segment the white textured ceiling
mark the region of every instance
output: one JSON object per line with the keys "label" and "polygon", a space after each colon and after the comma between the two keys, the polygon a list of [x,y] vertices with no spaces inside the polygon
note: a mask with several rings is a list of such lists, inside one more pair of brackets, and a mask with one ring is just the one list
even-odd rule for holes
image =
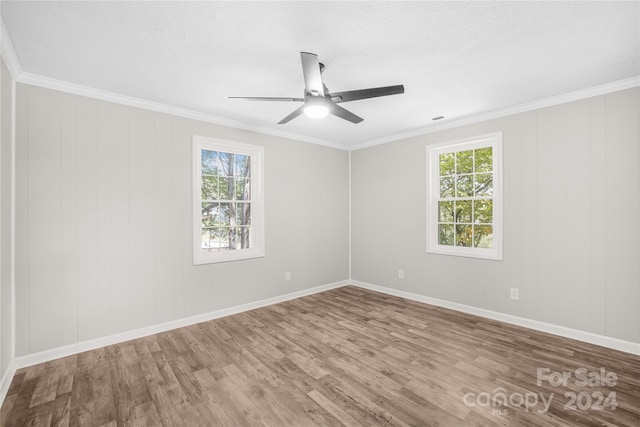
{"label": "white textured ceiling", "polygon": [[[196,111],[257,126],[276,129],[311,140],[321,140],[351,146],[415,131],[433,125],[432,117],[444,115],[445,121],[495,110],[640,75],[639,2],[206,2],[2,2],[2,18],[23,72]],[[302,96],[304,87],[299,51],[316,52],[326,67],[323,80],[332,92],[404,83],[406,94],[341,104],[366,120],[356,125],[332,116],[317,121],[302,116],[285,125],[275,124],[299,105],[294,103],[231,101],[227,96]]]}

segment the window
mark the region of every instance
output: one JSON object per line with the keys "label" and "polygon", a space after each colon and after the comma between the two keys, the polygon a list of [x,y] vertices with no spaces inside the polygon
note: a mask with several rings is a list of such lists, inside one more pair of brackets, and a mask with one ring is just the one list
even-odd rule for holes
{"label": "window", "polygon": [[264,151],[263,147],[241,143],[225,141],[198,136],[193,136],[194,148],[194,237],[194,264],[200,264],[220,262],[259,257],[264,256],[264,220],[263,179],[263,163]]}
{"label": "window", "polygon": [[428,233],[427,252],[498,260],[502,260],[502,133],[496,133],[472,138],[427,146],[428,180]]}

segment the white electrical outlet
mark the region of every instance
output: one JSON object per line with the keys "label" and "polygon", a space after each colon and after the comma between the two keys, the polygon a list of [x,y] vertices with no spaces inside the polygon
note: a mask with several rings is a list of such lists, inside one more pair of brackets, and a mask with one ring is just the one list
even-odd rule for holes
{"label": "white electrical outlet", "polygon": [[403,269],[399,269],[398,272],[398,278],[400,279],[404,279],[404,271]]}
{"label": "white electrical outlet", "polygon": [[519,289],[517,288],[510,288],[510,298],[513,300],[519,300]]}
{"label": "white electrical outlet", "polygon": [[285,281],[287,282],[291,281],[291,273],[289,272],[285,272]]}

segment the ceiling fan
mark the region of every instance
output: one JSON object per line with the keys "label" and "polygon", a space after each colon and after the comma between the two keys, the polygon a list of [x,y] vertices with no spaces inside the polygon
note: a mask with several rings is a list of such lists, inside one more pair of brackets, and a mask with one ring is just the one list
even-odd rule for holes
{"label": "ceiling fan", "polygon": [[270,101],[303,102],[303,105],[281,120],[278,124],[285,124],[304,113],[311,118],[323,118],[329,113],[353,123],[360,123],[363,119],[337,104],[345,102],[404,93],[404,85],[399,85],[347,91],[330,93],[323,81],[321,75],[324,70],[324,64],[320,63],[316,54],[305,52],[300,52],[305,84],[304,98],[278,97],[228,97],[234,99],[240,99],[258,101]]}

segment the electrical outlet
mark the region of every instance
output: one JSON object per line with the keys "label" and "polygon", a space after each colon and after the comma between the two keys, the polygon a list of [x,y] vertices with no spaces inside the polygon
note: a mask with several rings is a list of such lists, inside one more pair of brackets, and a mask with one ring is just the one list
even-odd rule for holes
{"label": "electrical outlet", "polygon": [[513,300],[519,300],[519,289],[517,288],[510,288],[510,298]]}
{"label": "electrical outlet", "polygon": [[291,281],[291,273],[289,272],[285,272],[285,281],[287,282]]}
{"label": "electrical outlet", "polygon": [[403,269],[399,269],[398,272],[398,278],[400,279],[404,279],[404,271]]}

